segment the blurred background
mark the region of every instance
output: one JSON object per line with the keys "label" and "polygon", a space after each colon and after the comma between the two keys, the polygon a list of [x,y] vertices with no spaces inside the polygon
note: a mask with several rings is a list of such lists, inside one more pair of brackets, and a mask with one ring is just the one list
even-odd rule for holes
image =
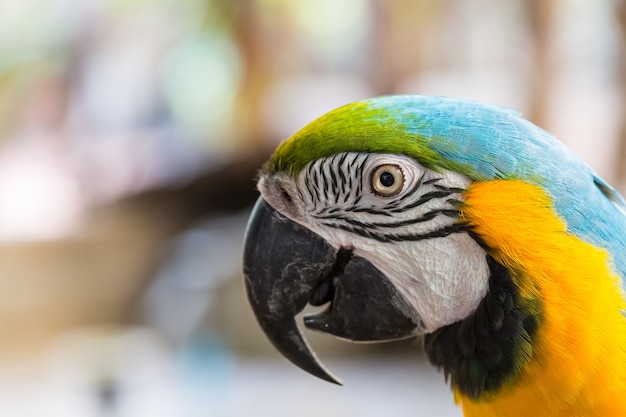
{"label": "blurred background", "polygon": [[474,0],[48,0],[0,0],[0,415],[25,417],[238,416],[460,416],[442,376],[426,364],[417,341],[371,346],[353,345],[306,333],[322,360],[345,381],[342,389],[310,377],[278,356],[258,329],[245,300],[241,272],[242,239],[250,207],[255,199],[254,174],[278,142],[328,110],[351,101],[382,94],[407,93],[446,95],[488,101],[516,108],[571,147],[607,180],[624,192],[626,181],[626,9],[624,0]]}

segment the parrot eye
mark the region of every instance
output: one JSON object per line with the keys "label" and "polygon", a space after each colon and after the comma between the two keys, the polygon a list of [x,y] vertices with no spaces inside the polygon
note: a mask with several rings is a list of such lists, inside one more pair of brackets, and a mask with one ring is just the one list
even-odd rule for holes
{"label": "parrot eye", "polygon": [[371,178],[371,184],[372,190],[376,195],[387,197],[395,195],[402,190],[404,183],[404,175],[401,169],[398,165],[390,164],[383,164],[374,169]]}

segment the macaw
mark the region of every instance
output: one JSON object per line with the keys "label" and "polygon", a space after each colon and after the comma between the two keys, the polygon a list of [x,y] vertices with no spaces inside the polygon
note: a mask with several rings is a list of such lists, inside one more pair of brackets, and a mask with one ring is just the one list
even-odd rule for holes
{"label": "macaw", "polygon": [[282,354],[305,371],[336,384],[340,381],[318,361],[297,326],[296,317],[307,305],[327,307],[321,312],[303,318],[305,327],[352,341],[375,342],[422,336],[427,359],[444,373],[465,416],[626,416],[626,321],[622,282],[626,274],[626,205],[622,197],[559,141],[512,110],[494,105],[450,98],[408,95],[379,97],[345,105],[317,119],[279,145],[259,174],[258,187],[261,194],[250,216],[244,247],[244,274],[249,303],[263,331]]}

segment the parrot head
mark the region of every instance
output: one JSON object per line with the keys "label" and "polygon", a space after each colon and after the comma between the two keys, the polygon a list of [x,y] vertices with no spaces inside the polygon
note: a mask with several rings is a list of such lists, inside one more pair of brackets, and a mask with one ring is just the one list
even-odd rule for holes
{"label": "parrot head", "polygon": [[[307,305],[325,306],[321,312],[303,318],[305,327],[356,342],[388,341],[424,335],[429,360],[446,371],[465,394],[475,397],[518,372],[532,354],[532,342],[544,316],[544,303],[539,286],[523,280],[524,268],[500,254],[509,252],[505,236],[526,231],[498,230],[488,234],[476,226],[482,213],[471,204],[472,189],[478,184],[492,184],[490,191],[481,190],[493,207],[507,207],[508,202],[528,199],[551,211],[564,222],[564,231],[606,249],[610,255],[624,250],[611,224],[624,221],[622,198],[558,141],[511,110],[497,106],[450,98],[419,96],[386,96],[349,104],[320,117],[279,145],[259,174],[258,187],[260,194],[249,221],[244,248],[244,277],[249,301],[259,324],[275,347],[295,365],[327,381],[340,382],[319,362],[298,328],[297,319]],[[609,260],[622,277],[625,265],[617,255]],[[527,187],[541,191],[541,198],[521,195]],[[501,216],[516,216],[503,208]],[[589,199],[599,200],[590,207]]]}

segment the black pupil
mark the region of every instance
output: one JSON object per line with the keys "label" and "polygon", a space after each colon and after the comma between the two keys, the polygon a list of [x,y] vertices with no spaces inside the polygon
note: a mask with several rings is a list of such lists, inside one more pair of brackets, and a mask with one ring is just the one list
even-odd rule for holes
{"label": "black pupil", "polygon": [[395,181],[394,175],[387,171],[380,173],[380,182],[382,185],[386,187],[392,187]]}

